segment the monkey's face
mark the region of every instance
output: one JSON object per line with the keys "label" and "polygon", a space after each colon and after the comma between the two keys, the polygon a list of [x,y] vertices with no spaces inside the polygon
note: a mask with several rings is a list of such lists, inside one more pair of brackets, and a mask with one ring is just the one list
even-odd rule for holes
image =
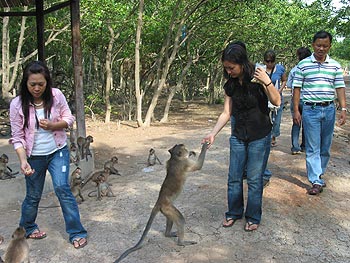
{"label": "monkey's face", "polygon": [[71,143],[70,148],[71,151],[76,151],[77,147],[76,147],[75,143]]}
{"label": "monkey's face", "polygon": [[1,162],[6,163],[7,165],[8,161],[8,156],[6,154],[2,154],[0,158]]}
{"label": "monkey's face", "polygon": [[169,150],[170,153],[172,157],[175,157],[179,159],[184,158],[188,158],[190,154],[190,153],[186,148],[184,144],[176,144],[175,146],[170,149]]}
{"label": "monkey's face", "polygon": [[101,173],[98,177],[98,181],[102,183],[105,182],[105,176],[102,174]]}

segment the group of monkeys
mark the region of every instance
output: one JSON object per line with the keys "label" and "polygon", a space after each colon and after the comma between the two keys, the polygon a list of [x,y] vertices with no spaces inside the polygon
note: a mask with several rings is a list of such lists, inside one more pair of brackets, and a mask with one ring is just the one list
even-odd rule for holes
{"label": "group of monkeys", "polygon": [[69,132],[71,133],[70,138],[70,147],[69,145],[70,151],[70,162],[79,165],[80,161],[81,160],[86,159],[84,160],[88,161],[88,156],[92,157],[92,154],[90,149],[90,145],[93,141],[93,137],[90,135],[86,137],[87,138],[80,136],[75,141],[75,137],[73,129]]}
{"label": "group of monkeys", "polygon": [[[92,156],[90,148],[90,145],[93,141],[93,137],[90,135],[85,138],[83,137],[78,137],[75,141],[74,131],[71,131],[70,138],[70,162],[76,164],[77,168],[71,173],[71,178],[70,183],[72,192],[79,204],[85,200],[82,194],[82,190],[85,185],[90,181],[95,182],[96,189],[88,193],[88,197],[97,197],[97,200],[102,200],[102,197],[113,197],[115,196],[110,186],[111,186],[108,180],[111,174],[117,175],[121,175],[117,169],[116,166],[118,162],[118,157],[114,156],[109,160],[104,163],[103,169],[95,171],[88,175],[86,180],[82,178],[82,171],[79,165],[80,160],[86,159],[88,162],[88,156]],[[152,166],[157,163],[162,164],[155,151],[153,148],[151,148],[148,155],[147,162],[147,166]]]}
{"label": "group of monkeys", "polygon": [[[96,185],[96,189],[88,193],[88,197],[97,197],[97,200],[102,200],[102,197],[113,197],[114,195],[110,187],[111,184],[108,182],[109,176],[113,174],[116,175],[121,175],[115,166],[118,162],[118,157],[114,156],[109,160],[104,163],[104,168],[100,170],[95,171],[88,175],[85,181],[82,177],[82,172],[80,167],[77,167],[71,174],[71,179],[70,184],[72,193],[79,203],[85,200],[82,194],[82,190],[85,185],[90,181],[94,182]],[[77,199],[80,198],[80,200]]]}
{"label": "group of monkeys", "polygon": [[[204,161],[208,144],[203,143],[198,159],[194,160],[191,156],[196,156],[195,152],[187,150],[184,144],[177,144],[168,150],[171,156],[166,165],[166,176],[161,187],[158,198],[153,208],[145,228],[141,237],[136,245],[126,250],[114,263],[118,263],[131,253],[140,249],[150,229],[156,215],[160,212],[166,217],[166,224],[165,237],[178,237],[177,245],[182,246],[196,244],[196,241],[184,241],[184,229],[185,221],[184,217],[181,213],[174,205],[174,201],[181,193],[186,180],[187,172],[199,170],[202,168]],[[82,172],[79,166],[71,173],[71,189],[74,196],[84,201],[82,193],[82,189],[90,180],[96,184],[96,189],[90,192],[88,196],[96,196],[99,201],[105,196],[109,197],[114,195],[111,189],[108,180],[111,174],[121,175],[115,166],[118,162],[118,158],[114,155],[111,159],[105,162],[103,169],[95,171],[88,175],[86,181],[82,177]],[[15,262],[29,262],[29,247],[25,235],[25,231],[22,227],[18,227],[12,235],[12,239],[7,249],[4,258],[4,262],[0,257],[0,262],[10,263]],[[78,143],[79,153],[79,161],[91,154],[89,147],[91,142],[93,142],[93,138],[88,136],[83,143]],[[161,162],[157,156],[154,149],[150,148],[146,165],[151,166]],[[177,228],[177,233],[171,232],[174,223]],[[0,235],[0,245],[3,241],[3,237]]]}

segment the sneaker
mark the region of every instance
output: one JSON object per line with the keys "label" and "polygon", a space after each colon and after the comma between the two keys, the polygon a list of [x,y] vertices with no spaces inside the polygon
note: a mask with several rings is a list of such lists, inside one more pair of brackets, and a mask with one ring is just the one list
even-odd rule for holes
{"label": "sneaker", "polygon": [[263,182],[263,186],[264,188],[268,186],[270,182],[269,180],[264,179]]}
{"label": "sneaker", "polygon": [[302,154],[301,153],[301,151],[292,151],[292,155]]}

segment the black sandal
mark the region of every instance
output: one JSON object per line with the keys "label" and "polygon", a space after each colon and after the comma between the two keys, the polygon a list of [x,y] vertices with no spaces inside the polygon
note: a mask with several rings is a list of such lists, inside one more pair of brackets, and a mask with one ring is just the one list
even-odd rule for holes
{"label": "black sandal", "polygon": [[[77,238],[72,241],[72,243],[75,249],[79,249],[85,247],[87,244],[88,243],[86,238],[82,237],[83,238]],[[81,242],[82,241],[84,242]]]}
{"label": "black sandal", "polygon": [[322,185],[317,184],[313,184],[311,189],[309,189],[308,194],[311,195],[316,195],[320,194],[323,190],[323,189]]}
{"label": "black sandal", "polygon": [[[246,222],[244,229],[246,232],[251,232],[257,230],[259,226],[260,225],[252,222]],[[251,229],[252,225],[253,226],[256,225],[256,228]]]}
{"label": "black sandal", "polygon": [[225,228],[232,227],[234,224],[236,220],[237,219],[228,218],[227,220],[226,217],[222,226]]}

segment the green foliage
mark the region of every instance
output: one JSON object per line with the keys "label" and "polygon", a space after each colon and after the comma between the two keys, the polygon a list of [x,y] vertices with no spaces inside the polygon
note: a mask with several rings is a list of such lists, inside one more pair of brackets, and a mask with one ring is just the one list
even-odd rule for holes
{"label": "green foliage", "polygon": [[[289,69],[296,64],[295,50],[302,46],[310,47],[313,34],[322,29],[328,30],[335,36],[345,36],[342,42],[334,42],[331,51],[331,56],[341,61],[343,65],[349,64],[350,52],[349,6],[345,5],[340,11],[332,8],[330,0],[317,0],[308,6],[301,0],[242,0],[238,1],[226,0],[146,0],[143,19],[141,50],[141,85],[145,93],[144,104],[148,105],[154,91],[150,89],[156,75],[156,63],[168,32],[174,11],[174,24],[178,25],[192,7],[202,3],[185,21],[187,41],[180,48],[174,61],[170,68],[167,81],[170,86],[175,86],[182,71],[190,56],[195,60],[188,72],[184,81],[183,96],[188,98],[201,94],[206,94],[208,80],[215,79],[214,86],[222,90],[220,81],[222,73],[220,58],[222,49],[231,41],[240,40],[246,43],[251,62],[261,61],[264,52],[268,49],[275,49],[278,61]],[[115,39],[112,58],[113,86],[111,93],[111,102],[115,105],[135,104],[133,92],[135,35],[137,23],[137,15],[138,0],[81,0],[81,37],[83,53],[85,105],[91,107],[96,113],[105,111],[104,100],[105,70],[106,50],[111,37],[110,27],[113,31]],[[72,79],[71,34],[69,28],[46,47],[46,57],[50,58],[49,64],[60,87],[70,94],[72,90]],[[60,30],[70,22],[69,7],[45,16],[45,38]],[[28,17],[25,42],[22,51],[22,58],[36,49],[36,32],[35,19]],[[15,55],[21,18],[10,18],[11,61]],[[168,52],[173,49],[173,40],[177,30],[176,25],[171,34],[172,40]],[[46,8],[56,2],[56,0],[45,1]],[[163,92],[162,96],[167,96],[167,92]],[[349,0],[343,0],[345,4]],[[176,9],[176,3],[180,3]]]}
{"label": "green foliage", "polygon": [[346,66],[349,67],[350,61],[350,38],[346,38],[342,40],[343,41],[333,43],[331,50],[331,56],[340,62],[345,69]]}

